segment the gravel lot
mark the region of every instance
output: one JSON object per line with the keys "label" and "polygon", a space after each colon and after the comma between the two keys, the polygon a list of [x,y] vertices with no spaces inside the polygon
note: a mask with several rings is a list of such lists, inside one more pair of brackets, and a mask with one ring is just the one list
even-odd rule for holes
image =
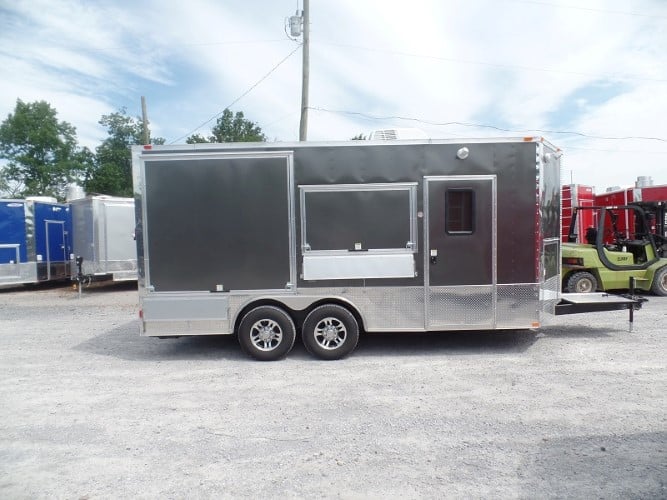
{"label": "gravel lot", "polygon": [[81,300],[70,287],[3,290],[0,299],[0,498],[204,498],[237,497],[418,498],[667,498],[667,298],[653,297],[636,316],[634,333],[627,332],[627,312],[600,313],[557,318],[539,332],[407,334],[371,334],[362,336],[358,349],[346,360],[327,362],[312,359],[299,344],[284,361],[263,364],[244,357],[233,337],[158,339],[138,336],[137,293],[131,286],[115,285],[86,290]]}

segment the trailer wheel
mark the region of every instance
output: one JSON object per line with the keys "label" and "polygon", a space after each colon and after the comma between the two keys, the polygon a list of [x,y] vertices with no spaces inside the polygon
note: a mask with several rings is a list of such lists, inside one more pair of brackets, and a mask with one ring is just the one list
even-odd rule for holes
{"label": "trailer wheel", "polygon": [[664,266],[656,271],[654,275],[653,281],[651,287],[651,291],[655,294],[661,296],[667,296],[667,266]]}
{"label": "trailer wheel", "polygon": [[588,293],[597,291],[598,285],[597,280],[593,274],[585,271],[581,271],[573,274],[568,277],[566,285],[567,292],[572,293]]}
{"label": "trailer wheel", "polygon": [[271,361],[283,358],[292,348],[295,340],[296,332],[294,322],[284,310],[274,306],[259,306],[246,313],[238,326],[238,339],[243,351],[255,359],[263,361]]}
{"label": "trailer wheel", "polygon": [[357,320],[351,312],[342,306],[331,304],[327,304],[318,307],[309,313],[303,324],[302,333],[302,339],[305,346],[311,354],[321,359],[328,360],[340,359],[351,353],[357,345],[359,337],[359,328]]}

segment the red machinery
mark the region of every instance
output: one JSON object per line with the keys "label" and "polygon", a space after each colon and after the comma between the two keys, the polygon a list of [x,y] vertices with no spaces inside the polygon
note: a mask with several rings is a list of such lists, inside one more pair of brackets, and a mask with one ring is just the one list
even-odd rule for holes
{"label": "red machinery", "polygon": [[[573,215],[573,208],[581,206],[593,206],[595,202],[594,188],[590,186],[572,184],[562,186],[562,225],[561,230],[562,242],[568,242],[568,235]],[[586,228],[595,226],[594,215],[594,211],[582,211],[577,219],[577,226],[575,233],[578,237],[578,241],[583,241],[582,239],[586,232]]]}
{"label": "red machinery", "polygon": [[[568,242],[568,231],[572,217],[572,208],[579,206],[603,206],[638,205],[646,212],[648,228],[643,227],[643,222],[636,220],[626,210],[624,215],[615,221],[618,232],[626,238],[631,238],[640,233],[649,232],[657,236],[656,241],[660,250],[667,251],[667,185],[642,185],[640,177],[635,187],[619,189],[595,195],[593,187],[574,184],[562,186],[562,242]],[[597,221],[592,219],[594,211],[587,211],[580,212],[576,231],[577,241],[583,242],[587,228],[596,226]]]}

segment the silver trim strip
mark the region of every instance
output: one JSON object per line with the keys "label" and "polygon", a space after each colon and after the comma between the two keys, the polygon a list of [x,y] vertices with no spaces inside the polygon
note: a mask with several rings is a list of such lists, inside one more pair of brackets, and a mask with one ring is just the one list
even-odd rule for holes
{"label": "silver trim strip", "polygon": [[[395,145],[402,145],[437,144],[442,145],[453,144],[460,145],[496,143],[524,143],[528,142],[544,144],[556,151],[561,151],[541,136],[530,136],[528,137],[500,137],[441,139],[399,140],[391,141],[378,140],[356,141],[325,141],[287,142],[273,143],[277,147],[288,149],[303,149],[317,147],[364,147],[390,144]],[[264,143],[206,143],[171,145],[152,145],[149,149],[142,145],[132,146],[132,152],[136,151],[140,154],[144,153],[148,156],[156,155],[163,151],[201,152],[227,150],[240,150],[252,148],[272,148],[272,143],[262,142]]]}

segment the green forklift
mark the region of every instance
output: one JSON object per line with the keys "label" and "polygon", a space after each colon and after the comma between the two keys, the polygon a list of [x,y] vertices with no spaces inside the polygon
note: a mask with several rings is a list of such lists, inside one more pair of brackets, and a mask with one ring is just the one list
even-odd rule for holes
{"label": "green forklift", "polygon": [[[634,289],[648,291],[660,296],[667,296],[667,258],[662,258],[664,242],[660,236],[654,234],[650,231],[645,211],[640,207],[631,205],[603,206],[579,207],[574,208],[567,242],[562,244],[562,277],[563,291],[570,293],[585,293],[599,291]],[[588,221],[593,221],[593,225],[587,228],[581,242],[577,233],[577,220],[579,216]],[[586,215],[583,211],[593,211]]]}

